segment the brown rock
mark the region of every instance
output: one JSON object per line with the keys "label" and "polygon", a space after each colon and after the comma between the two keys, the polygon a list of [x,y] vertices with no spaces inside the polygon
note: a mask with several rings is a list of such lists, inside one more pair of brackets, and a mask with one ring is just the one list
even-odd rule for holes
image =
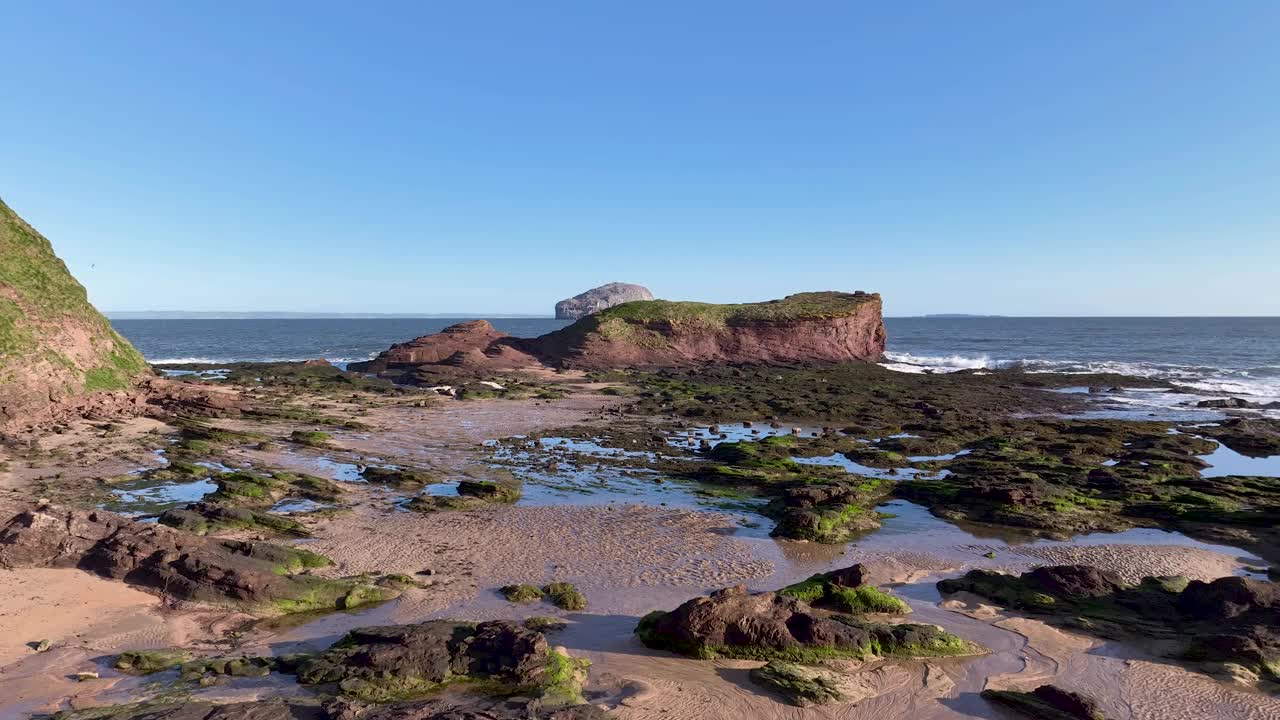
{"label": "brown rock", "polygon": [[[47,506],[20,512],[0,528],[0,567],[12,569],[34,567],[77,568],[176,598],[210,603],[270,607],[304,598],[316,599],[318,606],[295,609],[336,608],[357,586],[350,582],[294,574],[306,568],[328,564],[324,558],[301,550],[267,543],[192,536],[161,525],[144,523],[103,511],[68,510]],[[370,593],[391,595],[390,591],[368,590],[363,597],[367,600]]]}

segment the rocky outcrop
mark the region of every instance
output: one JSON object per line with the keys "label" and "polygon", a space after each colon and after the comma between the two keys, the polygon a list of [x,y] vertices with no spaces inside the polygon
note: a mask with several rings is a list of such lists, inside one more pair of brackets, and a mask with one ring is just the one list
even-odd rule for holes
{"label": "rocky outcrop", "polygon": [[107,320],[89,303],[85,289],[72,276],[63,262],[56,256],[50,242],[0,200],[0,430],[13,429],[45,420],[59,405],[80,398],[127,390],[149,369],[141,355],[113,329]]}
{"label": "rocky outcrop", "polygon": [[555,303],[555,318],[560,319],[577,320],[605,309],[628,302],[653,300],[654,296],[648,289],[640,285],[626,283],[614,282],[594,288],[568,299]]}
{"label": "rocky outcrop", "polygon": [[930,625],[872,623],[851,616],[822,613],[796,598],[777,592],[749,593],[742,585],[717,591],[706,597],[694,598],[670,612],[655,612],[644,617],[636,629],[637,635],[646,646],[700,658],[727,657],[788,660],[804,662],[833,657],[868,659],[875,657],[929,657],[962,655],[977,652],[973,644]]}
{"label": "rocky outcrop", "polygon": [[362,628],[352,631],[341,641],[325,652],[300,664],[297,672],[299,681],[305,684],[336,683],[343,694],[361,700],[378,702],[424,694],[439,688],[449,681],[461,678],[488,678],[518,687],[540,687],[548,680],[548,664],[552,651],[543,635],[507,621],[491,621],[476,625],[448,620],[436,620],[413,625]]}
{"label": "rocky outcrop", "polygon": [[266,543],[193,536],[159,525],[140,522],[104,511],[67,510],[43,506],[20,512],[0,528],[0,568],[77,568],[174,598],[272,612],[346,608],[389,598],[398,593],[354,580],[335,580],[302,573],[306,570],[327,565],[329,560],[308,551]]}
{"label": "rocky outcrop", "polygon": [[396,344],[370,361],[351,363],[349,369],[358,372],[382,373],[391,370],[403,371],[426,365],[443,365],[459,367],[494,367],[511,368],[538,365],[539,361],[521,349],[522,340],[496,330],[487,320],[473,320],[449,326],[439,333],[420,337],[405,343]]}
{"label": "rocky outcrop", "polygon": [[561,330],[532,339],[516,338],[500,332],[484,319],[457,324],[438,333],[393,346],[370,361],[350,364],[353,371],[401,375],[427,367],[505,370],[543,366],[559,368],[598,369],[637,367],[672,367],[707,364],[769,364],[877,362],[884,352],[886,339],[879,295],[865,293],[815,292],[762,303],[722,305],[686,302],[654,301],[632,302],[599,311]]}
{"label": "rocky outcrop", "polygon": [[534,340],[535,353],[561,368],[602,369],[629,367],[673,367],[716,363],[763,364],[874,362],[882,358],[887,337],[882,319],[880,295],[867,293],[811,292],[760,303],[722,305],[690,302],[654,301],[622,304],[587,317],[569,327]]}

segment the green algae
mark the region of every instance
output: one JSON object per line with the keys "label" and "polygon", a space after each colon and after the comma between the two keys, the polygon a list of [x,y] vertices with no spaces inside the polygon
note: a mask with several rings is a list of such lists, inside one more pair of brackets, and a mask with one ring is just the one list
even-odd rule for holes
{"label": "green algae", "polygon": [[551,603],[564,610],[577,611],[585,609],[588,603],[584,594],[580,592],[575,585],[565,582],[553,582],[543,587],[542,591],[547,597]]}
{"label": "green algae", "polygon": [[504,598],[510,602],[517,603],[525,603],[540,600],[544,597],[544,591],[536,586],[525,584],[516,584],[502,587],[500,591]]}

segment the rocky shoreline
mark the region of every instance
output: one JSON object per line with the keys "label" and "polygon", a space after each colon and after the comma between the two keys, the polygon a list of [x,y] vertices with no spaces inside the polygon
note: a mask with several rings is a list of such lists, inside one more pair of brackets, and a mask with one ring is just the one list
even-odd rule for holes
{"label": "rocky shoreline", "polygon": [[[883,549],[874,539],[895,528],[892,497],[920,504],[938,520],[1050,538],[1159,527],[1274,559],[1276,543],[1262,519],[1275,509],[1274,479],[1201,476],[1204,455],[1222,442],[1246,452],[1268,451],[1273,424],[1249,419],[1205,428],[1164,421],[1063,419],[1096,400],[1088,394],[1052,392],[1079,376],[912,376],[865,365],[759,369],[744,367],[527,376],[514,371],[487,375],[504,388],[530,382],[547,396],[470,397],[363,381],[360,375],[309,364],[249,366],[226,380],[192,378],[183,385],[238,397],[214,418],[183,420],[149,436],[105,435],[106,442],[163,450],[163,465],[93,484],[108,459],[87,451],[69,473],[64,452],[32,451],[30,439],[92,437],[93,423],[10,442],[10,516],[0,537],[0,566],[15,574],[64,567],[117,579],[198,613],[218,608],[244,618],[304,614],[300,633],[247,622],[229,646],[209,635],[185,649],[188,701],[176,704],[153,691],[121,690],[134,702],[92,717],[467,717],[645,716],[640,707],[683,707],[665,691],[637,691],[671,670],[629,665],[637,625],[646,645],[753,666],[746,706],[765,713],[769,702],[859,708],[874,696],[892,704],[925,694],[874,689],[899,661],[935,665],[965,687],[964,668],[1004,667],[1004,629],[956,626],[947,595],[922,605],[916,594],[941,575],[947,593],[989,598],[979,586],[958,585],[965,569],[1031,571],[1039,564],[1031,554],[911,546]],[[469,684],[429,680],[388,705],[364,697],[338,701],[275,681],[242,700],[248,677],[294,661],[251,653],[262,643],[320,653],[308,627],[359,627],[363,617],[413,626],[436,617],[458,622],[515,622],[549,612],[553,636],[586,674],[580,710],[538,706],[526,690],[498,703],[465,691]],[[804,623],[821,652],[730,651],[722,635],[696,641],[715,651],[687,651],[688,641],[657,640],[679,630],[641,617],[744,582],[753,589],[712,593],[712,603],[734,600],[742,617],[711,620],[721,628],[748,622],[771,638],[765,618],[786,607],[790,637]],[[1240,641],[1215,640],[1172,658],[1188,693],[1206,670],[1221,687],[1268,686],[1276,653],[1265,609],[1246,616]],[[192,503],[123,510],[153,516],[173,529],[92,510],[119,483],[160,489],[205,482],[210,489]],[[105,655],[82,665],[100,676],[29,698],[47,710],[100,704],[122,696],[93,686],[130,684]],[[560,610],[544,600],[509,604],[498,590],[525,582],[537,590],[564,580],[580,587],[586,610]],[[907,582],[907,604],[873,584],[828,582],[846,547],[868,558],[858,576]],[[620,612],[633,618],[617,627],[613,649],[602,654],[575,631]],[[1170,653],[1129,637],[1068,623],[1072,631],[1100,637],[1131,657]],[[1108,706],[1113,690],[1060,671],[1058,681]],[[991,591],[996,605],[1056,624],[1054,616]],[[1268,706],[1276,701],[1241,689],[1223,707]],[[649,504],[647,509],[591,504],[596,492]],[[13,666],[18,669],[73,650],[61,638],[51,648]],[[1212,562],[1256,578],[1266,569],[1227,557]],[[896,642],[912,648],[941,643],[934,659],[892,650]],[[721,518],[728,536],[704,535],[703,518]],[[1114,544],[1114,557],[1143,562],[1141,553]],[[548,540],[516,551],[522,531]],[[66,506],[14,507],[47,496]],[[1017,703],[1017,697],[991,694],[979,703]],[[670,542],[662,560],[639,550]],[[1179,550],[1150,548],[1163,564]],[[506,483],[515,493],[504,497],[485,490]],[[646,535],[674,522],[669,539]],[[447,425],[479,434],[437,435]],[[278,509],[304,500],[313,506],[300,512]],[[1097,377],[1089,382],[1119,386],[1125,379]],[[566,528],[565,539],[551,542],[550,527]],[[685,496],[688,510],[661,507]],[[950,717],[944,703],[924,717]],[[358,613],[325,619],[320,609]],[[1196,578],[1221,578],[1205,564]],[[852,650],[834,653],[847,634]]]}
{"label": "rocky shoreline", "polygon": [[[1279,715],[1280,424],[1228,399],[1199,408],[1195,419],[1100,412],[1108,399],[1162,383],[1117,375],[1063,375],[1002,371],[913,376],[876,366],[886,343],[877,294],[820,292],[737,306],[614,298],[567,328],[536,339],[512,339],[479,320],[395,346],[367,364],[247,363],[160,379],[106,334],[94,345],[115,359],[108,373],[86,354],[51,376],[21,353],[4,356],[66,391],[3,396],[0,474],[0,717],[387,720],[910,717],[914,720],[1023,716],[1171,720]],[[65,308],[25,306],[7,339],[36,354],[57,335],[31,335],[31,318],[63,311],[66,328],[102,325],[44,239],[9,213],[2,228],[67,289]],[[1219,468],[1223,456],[1250,474]]]}

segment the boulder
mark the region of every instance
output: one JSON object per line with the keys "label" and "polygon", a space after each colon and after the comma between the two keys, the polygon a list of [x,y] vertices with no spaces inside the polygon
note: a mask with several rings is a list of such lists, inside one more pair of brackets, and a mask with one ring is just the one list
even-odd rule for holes
{"label": "boulder", "polygon": [[1046,684],[1038,687],[1030,693],[1014,691],[990,690],[981,691],[982,697],[992,702],[1012,708],[1029,717],[1041,720],[1107,720],[1097,702],[1087,696]]}
{"label": "boulder", "polygon": [[303,684],[335,683],[342,694],[364,702],[384,702],[427,694],[456,679],[483,680],[525,690],[541,700],[540,707],[579,705],[585,664],[550,648],[543,634],[509,621],[492,621],[476,624],[447,620],[436,620],[410,625],[374,627],[355,629],[328,650],[299,664],[296,675]]}
{"label": "boulder", "polygon": [[969,654],[976,651],[973,645],[932,625],[899,624],[891,625],[864,622],[853,617],[819,612],[797,599],[777,592],[750,593],[741,585],[712,592],[711,596],[694,598],[670,612],[654,612],[642,619],[635,632],[646,646],[700,658],[729,657],[807,661],[830,657],[848,657],[864,659],[880,656],[921,657]]}
{"label": "boulder", "polygon": [[614,282],[591,289],[573,297],[556,303],[555,308],[555,318],[560,319],[577,320],[605,309],[628,302],[653,300],[654,296],[647,288],[634,284]]}
{"label": "boulder", "polygon": [[1063,565],[1061,566],[1047,566],[1036,568],[1025,575],[1024,579],[1037,585],[1046,592],[1074,598],[1094,598],[1111,596],[1124,586],[1121,580],[1116,576],[1091,566],[1081,565]]}

